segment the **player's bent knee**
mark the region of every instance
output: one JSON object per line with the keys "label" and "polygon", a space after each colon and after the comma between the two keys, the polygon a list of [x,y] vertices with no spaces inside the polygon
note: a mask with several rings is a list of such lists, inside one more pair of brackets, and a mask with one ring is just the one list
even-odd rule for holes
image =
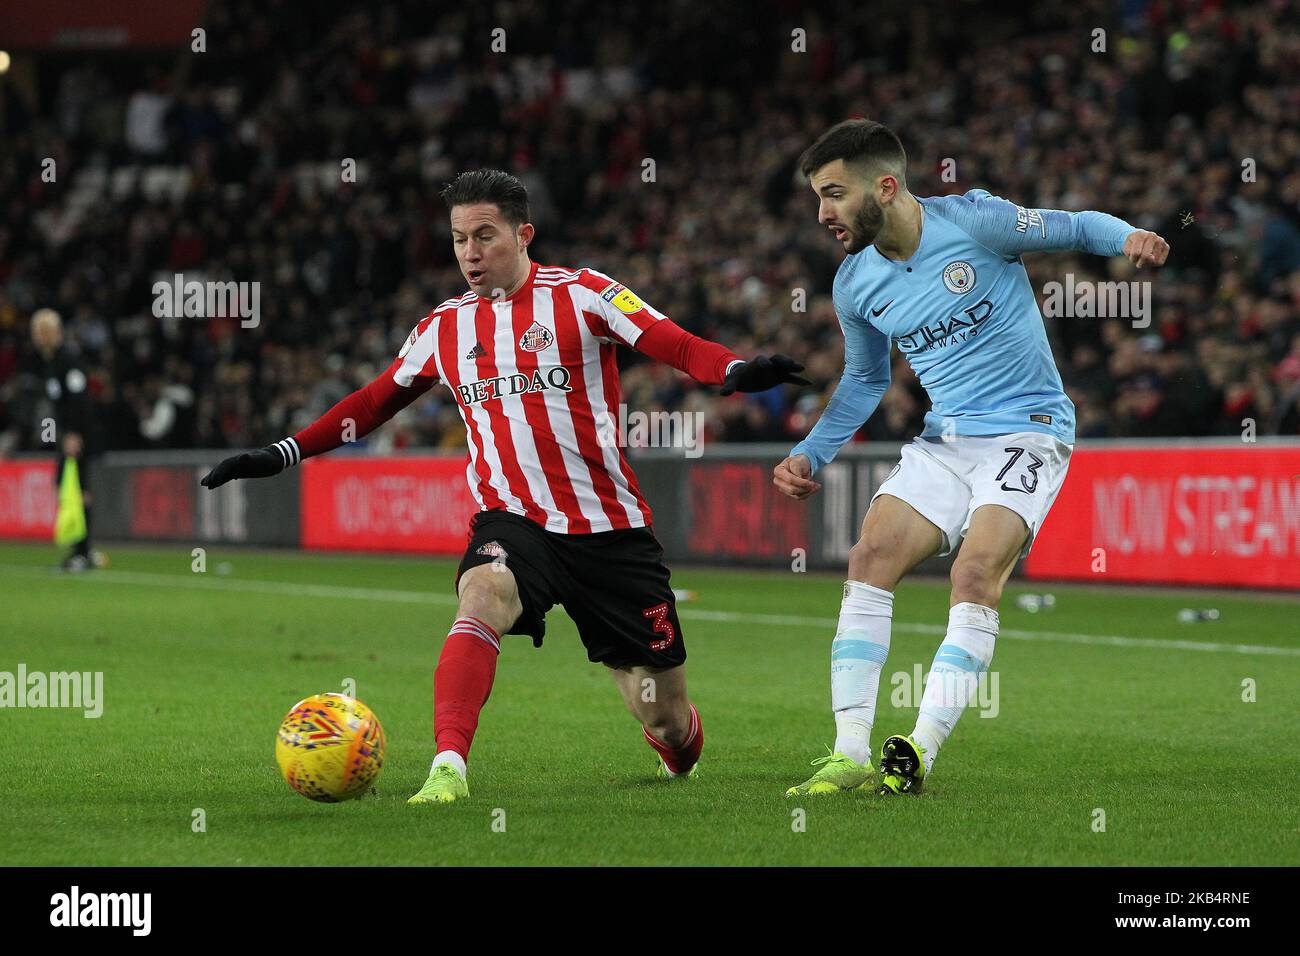
{"label": "player's bent knee", "polygon": [[955,601],[975,603],[995,608],[1001,596],[1003,572],[1001,562],[990,556],[962,554],[954,564],[951,571],[952,594]]}
{"label": "player's bent knee", "polygon": [[865,536],[850,548],[848,568],[848,575],[851,580],[860,581],[892,591],[907,569],[901,566],[899,549],[886,547],[876,539]]}
{"label": "player's bent knee", "polygon": [[458,592],[459,598],[462,602],[471,601],[477,603],[505,603],[517,592],[517,586],[512,573],[507,569],[498,569],[491,565],[480,565],[464,572],[459,583]]}
{"label": "player's bent knee", "polygon": [[513,573],[500,565],[481,565],[467,571],[461,576],[458,615],[477,617],[500,631],[507,629],[517,620],[522,611],[522,605]]}

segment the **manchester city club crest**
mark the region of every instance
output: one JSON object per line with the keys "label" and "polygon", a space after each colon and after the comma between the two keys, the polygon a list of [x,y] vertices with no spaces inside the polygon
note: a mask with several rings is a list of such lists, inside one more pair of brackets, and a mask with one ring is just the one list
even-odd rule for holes
{"label": "manchester city club crest", "polygon": [[970,292],[975,287],[975,271],[972,265],[965,261],[958,260],[948,264],[943,271],[943,282],[948,291],[960,295]]}
{"label": "manchester city club crest", "polygon": [[535,321],[532,326],[524,332],[519,341],[519,347],[523,350],[529,352],[539,352],[552,344],[554,337],[551,331]]}

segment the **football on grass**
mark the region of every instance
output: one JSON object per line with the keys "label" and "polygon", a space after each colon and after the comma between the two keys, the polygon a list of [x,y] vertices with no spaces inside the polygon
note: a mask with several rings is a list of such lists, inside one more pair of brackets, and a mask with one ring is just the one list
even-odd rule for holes
{"label": "football on grass", "polygon": [[299,794],[319,802],[339,802],[354,798],[369,790],[381,771],[385,750],[385,737],[377,716],[359,700],[338,693],[322,693],[302,700],[293,707],[282,722],[277,736],[276,757],[285,781]]}

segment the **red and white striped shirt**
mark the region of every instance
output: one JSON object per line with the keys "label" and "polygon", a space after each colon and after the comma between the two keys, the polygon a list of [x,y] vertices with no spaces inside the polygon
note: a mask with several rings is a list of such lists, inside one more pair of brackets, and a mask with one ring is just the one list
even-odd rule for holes
{"label": "red and white striped shirt", "polygon": [[350,396],[315,423],[280,445],[288,463],[341,444],[334,431],[345,414],[354,418],[362,435],[439,381],[450,387],[468,431],[467,481],[481,509],[517,513],[556,533],[585,533],[650,525],[652,512],[616,439],[621,394],[615,354],[616,344],[637,347],[711,384],[719,384],[738,357],[719,345],[691,336],[607,275],[590,269],[571,270],[533,265],[526,281],[513,295],[492,300],[468,292],[441,304],[414,328],[394,362],[375,382]]}

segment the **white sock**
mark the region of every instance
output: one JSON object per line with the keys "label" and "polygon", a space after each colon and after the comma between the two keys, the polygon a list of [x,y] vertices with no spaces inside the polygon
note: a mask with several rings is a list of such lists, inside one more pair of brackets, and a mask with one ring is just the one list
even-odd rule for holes
{"label": "white sock", "polygon": [[845,586],[836,635],[832,645],[831,676],[832,706],[836,722],[837,735],[834,749],[861,764],[867,763],[871,755],[870,736],[874,719],[880,676],[890,645],[893,594],[861,582],[847,581]]}
{"label": "white sock", "polygon": [[926,683],[916,725],[912,736],[926,751],[923,755],[927,774],[932,767],[939,750],[954,728],[961,714],[976,692],[979,675],[987,670],[993,655],[999,623],[998,613],[994,609],[971,603],[960,603],[951,608],[946,636],[937,651]]}
{"label": "white sock", "polygon": [[466,779],[467,769],[466,763],[459,753],[451,750],[444,750],[436,754],[431,765],[430,773],[441,764],[448,764],[454,767],[460,775],[462,779]]}

